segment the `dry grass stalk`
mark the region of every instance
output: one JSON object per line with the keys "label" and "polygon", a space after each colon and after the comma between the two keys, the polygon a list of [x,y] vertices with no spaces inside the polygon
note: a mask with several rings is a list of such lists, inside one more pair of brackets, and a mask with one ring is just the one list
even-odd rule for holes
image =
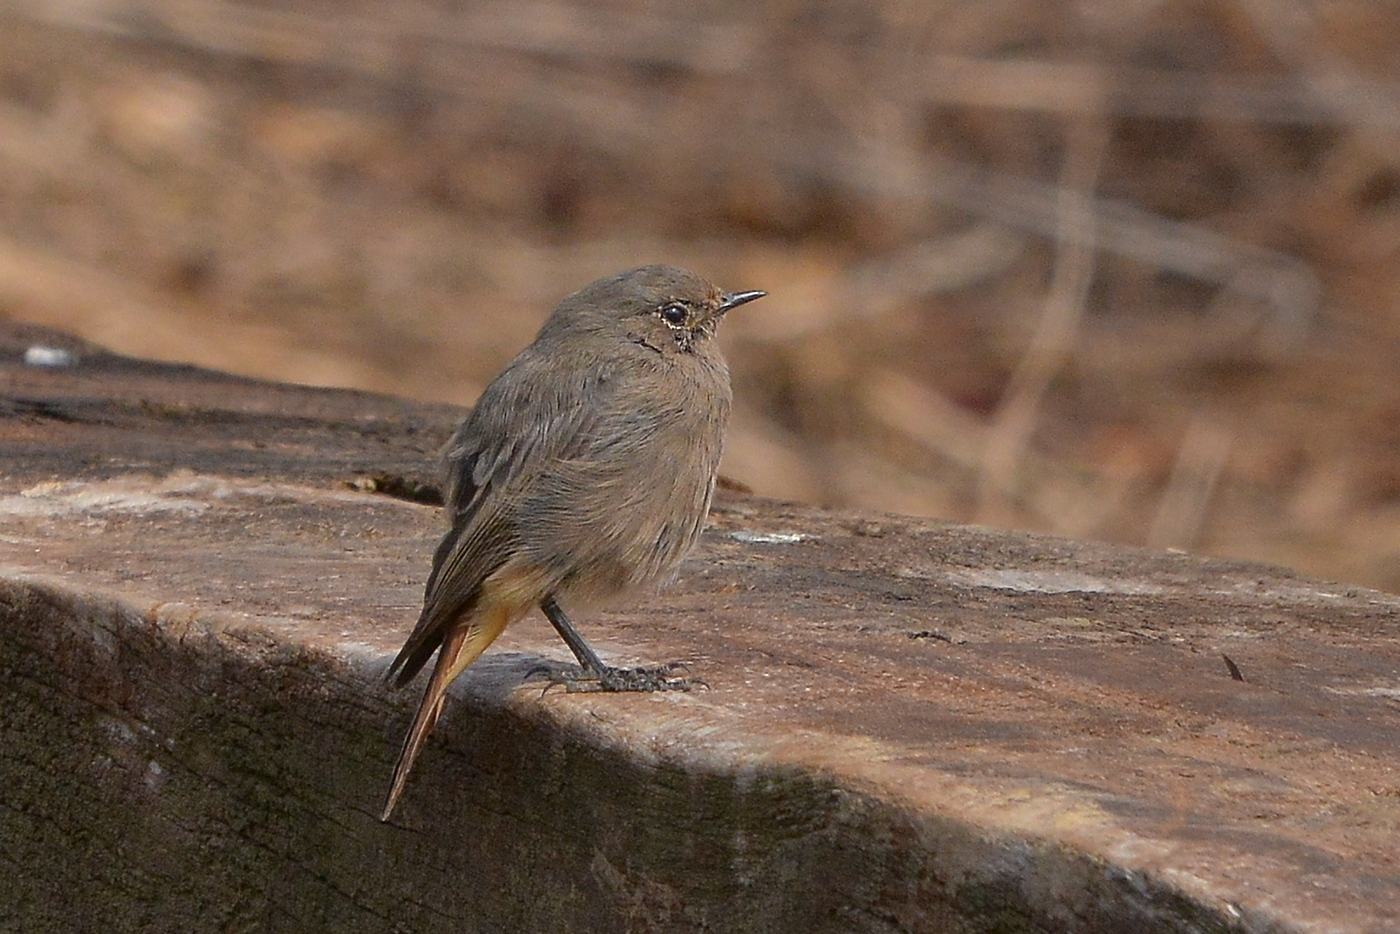
{"label": "dry grass stalk", "polygon": [[1005,388],[1002,402],[992,417],[981,459],[979,513],[986,514],[1005,491],[1017,489],[1016,475],[1033,434],[1043,398],[1072,350],[1093,276],[1095,246],[1093,193],[1108,144],[1108,131],[1104,120],[1093,119],[1072,124],[1067,136],[1066,156],[1060,184],[1058,252],[1053,278],[1035,334]]}
{"label": "dry grass stalk", "polygon": [[1197,415],[1189,424],[1182,441],[1167,485],[1161,496],[1147,536],[1147,544],[1152,547],[1190,549],[1197,543],[1205,525],[1211,498],[1228,461],[1233,441],[1232,434],[1206,415]]}

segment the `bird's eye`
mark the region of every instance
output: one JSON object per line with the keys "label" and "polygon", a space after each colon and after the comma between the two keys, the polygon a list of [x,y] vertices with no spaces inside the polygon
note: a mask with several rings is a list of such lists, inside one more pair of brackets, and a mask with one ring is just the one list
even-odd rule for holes
{"label": "bird's eye", "polygon": [[674,302],[663,306],[659,310],[659,314],[669,325],[678,326],[684,325],[688,318],[688,310],[684,304]]}

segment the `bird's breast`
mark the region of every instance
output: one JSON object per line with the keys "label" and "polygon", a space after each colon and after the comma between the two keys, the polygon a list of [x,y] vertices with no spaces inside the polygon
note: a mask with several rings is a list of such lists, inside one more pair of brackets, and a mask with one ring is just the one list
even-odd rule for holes
{"label": "bird's breast", "polygon": [[590,424],[594,435],[578,448],[579,453],[548,467],[522,511],[521,528],[531,550],[561,576],[560,591],[576,599],[597,599],[667,580],[699,538],[708,512],[729,412],[728,380],[718,373],[700,371],[657,383],[639,380],[622,392]]}

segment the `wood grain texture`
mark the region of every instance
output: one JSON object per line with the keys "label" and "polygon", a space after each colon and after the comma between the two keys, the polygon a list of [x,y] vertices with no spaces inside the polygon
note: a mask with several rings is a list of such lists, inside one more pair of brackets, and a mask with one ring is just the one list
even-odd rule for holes
{"label": "wood grain texture", "polygon": [[414,696],[387,692],[378,678],[412,622],[441,519],[434,508],[348,488],[347,481],[382,471],[432,479],[432,447],[460,413],[365,395],[276,386],[85,351],[75,367],[40,370],[17,362],[33,331],[0,333],[0,847],[7,864],[0,930],[1123,931],[1385,931],[1400,928],[1400,706],[1400,598],[1314,582],[1276,569],[881,515],[833,512],[729,495],[718,503],[704,541],[671,591],[576,620],[602,654],[621,664],[685,658],[710,691],[644,696],[542,694],[526,673],[569,657],[542,619],[525,619],[458,682],[391,825],[376,817]]}

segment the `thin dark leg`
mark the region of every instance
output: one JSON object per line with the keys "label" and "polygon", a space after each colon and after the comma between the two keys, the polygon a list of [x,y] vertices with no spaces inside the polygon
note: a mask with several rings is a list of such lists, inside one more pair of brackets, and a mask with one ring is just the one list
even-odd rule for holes
{"label": "thin dark leg", "polygon": [[553,597],[548,597],[540,605],[543,612],[580,663],[579,669],[549,675],[550,686],[562,683],[568,691],[646,692],[676,690],[689,691],[695,685],[705,683],[697,679],[675,678],[669,675],[686,666],[676,663],[655,668],[617,668],[606,665],[578,632]]}
{"label": "thin dark leg", "polygon": [[542,610],[557,632],[576,657],[582,667],[596,675],[601,675],[607,668],[598,656],[577,631],[553,597],[548,597],[541,604]]}

